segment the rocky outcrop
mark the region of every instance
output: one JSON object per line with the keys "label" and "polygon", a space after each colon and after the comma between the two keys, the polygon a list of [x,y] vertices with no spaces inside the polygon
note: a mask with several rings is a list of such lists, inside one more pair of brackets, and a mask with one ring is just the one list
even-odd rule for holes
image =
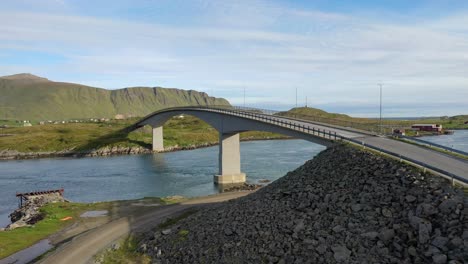
{"label": "rocky outcrop", "polygon": [[24,205],[10,214],[10,218],[12,223],[5,228],[5,230],[10,230],[21,227],[33,225],[44,218],[44,215],[40,212],[40,208],[46,204],[56,202],[62,202],[66,201],[61,194],[57,193],[47,193],[49,194],[44,194],[27,196],[27,199]]}
{"label": "rocky outcrop", "polygon": [[124,147],[116,146],[106,147],[85,151],[66,150],[53,152],[19,152],[15,150],[0,150],[0,160],[27,159],[43,158],[52,157],[88,157],[105,156],[118,155],[139,154],[143,154],[152,153],[152,150],[139,146]]}
{"label": "rocky outcrop", "polygon": [[447,263],[463,263],[468,261],[468,205],[462,191],[451,187],[443,178],[420,172],[402,163],[345,146],[340,146],[326,150],[297,169],[246,197],[205,208],[170,227],[171,232],[156,230],[140,242],[140,251],[150,256],[155,263]]}
{"label": "rocky outcrop", "polygon": [[88,152],[84,152],[73,154],[73,156],[78,157],[85,157],[106,156],[119,155],[140,154],[145,154],[152,153],[152,150],[140,146],[128,147],[113,146],[109,147],[104,147],[96,150],[92,150]]}
{"label": "rocky outcrop", "polygon": [[[46,152],[19,152],[15,150],[0,150],[0,160],[30,159],[60,157],[89,157],[108,156],[119,155],[142,154],[154,153],[152,150],[141,146],[132,146],[128,147],[118,146],[106,146],[101,148],[85,151],[76,151],[72,149],[68,149],[60,151]],[[209,147],[218,145],[218,142],[206,142],[204,143],[194,144],[186,146],[180,146],[178,145],[165,147],[164,151],[158,151],[160,152],[170,152],[186,150],[190,150]],[[272,138],[268,137],[262,138],[249,137],[241,140],[242,141],[267,140],[288,139],[286,138]]]}

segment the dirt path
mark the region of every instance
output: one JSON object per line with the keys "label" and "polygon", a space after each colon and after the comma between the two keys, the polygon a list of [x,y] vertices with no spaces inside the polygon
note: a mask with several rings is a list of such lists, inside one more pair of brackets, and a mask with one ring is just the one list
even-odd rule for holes
{"label": "dirt path", "polygon": [[77,236],[69,242],[59,247],[40,261],[38,263],[51,263],[55,264],[60,263],[74,264],[90,262],[94,256],[101,250],[105,248],[118,239],[129,234],[134,231],[141,232],[151,229],[169,217],[176,215],[188,209],[210,203],[220,202],[245,196],[253,191],[238,192],[226,193],[196,198],[180,204],[171,205],[158,207],[142,215],[135,216],[131,215],[118,219]]}

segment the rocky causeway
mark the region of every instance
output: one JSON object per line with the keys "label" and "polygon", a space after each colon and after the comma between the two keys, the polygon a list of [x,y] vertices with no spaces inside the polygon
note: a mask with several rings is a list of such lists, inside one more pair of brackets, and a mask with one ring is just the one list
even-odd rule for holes
{"label": "rocky causeway", "polygon": [[462,189],[455,188],[443,178],[426,173],[400,162],[347,146],[337,146],[326,150],[294,171],[251,194],[241,198],[203,208],[172,226],[147,233],[139,244],[139,251],[150,256],[155,263],[453,263],[468,263],[468,201]]}

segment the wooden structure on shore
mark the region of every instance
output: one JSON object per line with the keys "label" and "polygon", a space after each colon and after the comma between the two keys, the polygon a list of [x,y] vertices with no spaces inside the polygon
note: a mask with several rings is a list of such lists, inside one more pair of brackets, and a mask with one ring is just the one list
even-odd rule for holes
{"label": "wooden structure on shore", "polygon": [[39,191],[24,193],[16,193],[16,197],[20,198],[19,199],[19,206],[20,208],[23,207],[23,202],[25,202],[27,201],[29,196],[45,195],[48,194],[57,193],[61,196],[63,196],[64,191],[63,187],[62,189],[50,190],[43,191]]}

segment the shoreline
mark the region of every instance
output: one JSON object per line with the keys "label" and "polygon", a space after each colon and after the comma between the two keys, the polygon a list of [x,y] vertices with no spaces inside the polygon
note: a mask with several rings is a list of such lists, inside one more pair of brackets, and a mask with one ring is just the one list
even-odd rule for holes
{"label": "shoreline", "polygon": [[[26,260],[28,262],[40,259],[42,257],[53,257],[54,252],[62,250],[72,241],[101,228],[104,228],[118,222],[122,222],[125,218],[130,217],[142,218],[148,215],[152,215],[156,214],[160,211],[176,207],[174,206],[193,208],[207,204],[220,202],[235,199],[255,192],[257,190],[240,190],[193,197],[172,196],[164,197],[146,197],[135,199],[106,201],[104,202],[80,203],[83,205],[91,205],[104,204],[108,206],[106,214],[98,217],[82,217],[73,224],[66,226],[55,232],[45,236],[31,245],[27,246],[4,258],[0,259],[0,264],[3,261],[9,261],[6,263],[13,263],[16,261]],[[178,214],[179,210],[164,217],[166,219]],[[46,248],[40,245],[47,241]],[[53,250],[50,254],[46,253],[53,248]],[[89,208],[92,212],[95,208]],[[118,211],[122,212],[115,214],[113,213]]]}
{"label": "shoreline", "polygon": [[[52,152],[19,152],[15,150],[0,150],[0,161],[19,160],[39,159],[46,158],[74,158],[97,157],[101,157],[131,155],[145,154],[162,153],[166,153],[180,151],[200,149],[219,145],[219,142],[206,142],[199,144],[195,144],[187,146],[170,146],[161,151],[152,151],[152,150],[141,146],[125,147],[116,146],[110,147],[108,146],[98,149],[86,151],[80,151],[64,150]],[[245,138],[240,140],[241,142],[254,141],[279,140],[291,140],[295,138],[286,137],[270,138]]]}

